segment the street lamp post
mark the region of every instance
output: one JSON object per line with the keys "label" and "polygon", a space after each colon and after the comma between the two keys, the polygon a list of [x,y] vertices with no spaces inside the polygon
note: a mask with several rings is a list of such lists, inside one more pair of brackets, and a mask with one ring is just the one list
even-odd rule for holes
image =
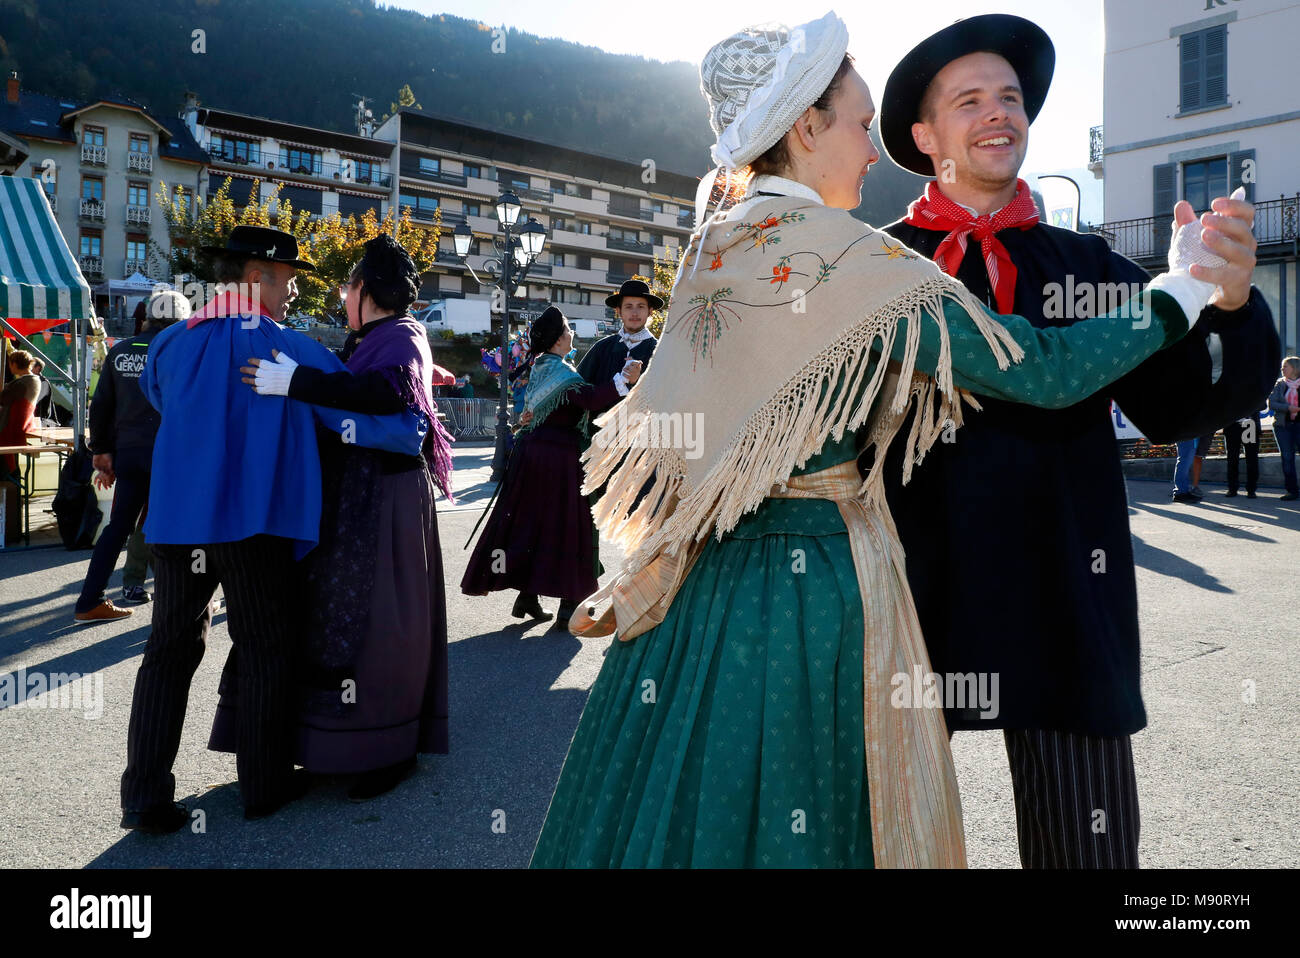
{"label": "street lamp post", "polygon": [[499,265],[490,260],[482,266],[486,282],[474,269],[468,260],[473,234],[466,222],[455,227],[453,237],[457,256],[480,285],[492,286],[501,290],[504,306],[501,336],[500,395],[491,481],[499,482],[504,476],[508,435],[510,299],[515,286],[526,283],[529,270],[544,246],[547,230],[531,218],[525,225],[517,225],[522,210],[520,201],[514,193],[508,191],[500,195],[496,204],[497,217],[503,231],[503,238],[493,238],[494,249],[501,255]]}

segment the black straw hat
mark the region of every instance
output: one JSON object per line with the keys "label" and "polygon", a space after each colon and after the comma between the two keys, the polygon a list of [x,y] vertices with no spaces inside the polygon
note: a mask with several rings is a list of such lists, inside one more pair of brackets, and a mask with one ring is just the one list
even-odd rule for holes
{"label": "black straw hat", "polygon": [[287,232],[267,227],[239,225],[233,228],[224,247],[209,245],[201,246],[202,252],[230,257],[251,258],[290,265],[300,270],[314,271],[315,267],[311,263],[298,259],[298,244],[296,238]]}
{"label": "black straw hat", "polygon": [[664,306],[664,301],[653,293],[644,281],[634,279],[626,281],[622,284],[618,293],[609,296],[604,300],[607,306],[617,309],[620,305],[624,297],[639,297],[647,300],[652,311],[660,309]]}
{"label": "black straw hat", "polygon": [[1054,47],[1046,32],[1030,21],[1020,17],[1002,14],[989,14],[961,20],[925,39],[908,53],[892,71],[885,85],[880,111],[880,129],[882,142],[890,158],[901,167],[924,176],[934,176],[932,159],[917,148],[911,133],[911,126],[920,120],[921,103],[932,80],[947,65],[958,58],[977,52],[992,52],[1008,60],[1020,80],[1028,120],[1032,123],[1040,111],[1048,93],[1055,65]]}

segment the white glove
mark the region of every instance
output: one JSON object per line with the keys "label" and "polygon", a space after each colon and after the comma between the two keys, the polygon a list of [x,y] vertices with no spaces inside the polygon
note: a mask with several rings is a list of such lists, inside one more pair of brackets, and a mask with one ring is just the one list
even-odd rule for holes
{"label": "white glove", "polygon": [[257,367],[254,390],[261,395],[287,396],[294,372],[299,364],[286,354],[273,350],[274,360],[262,359]]}
{"label": "white glove", "polygon": [[[1187,316],[1189,324],[1194,325],[1218,287],[1213,284],[1192,277],[1189,267],[1195,263],[1213,269],[1227,264],[1226,260],[1209,249],[1203,240],[1199,218],[1174,229],[1168,256],[1169,271],[1154,278],[1149,288],[1162,290],[1177,300]],[[1236,200],[1245,200],[1245,188],[1239,187],[1229,198]]]}

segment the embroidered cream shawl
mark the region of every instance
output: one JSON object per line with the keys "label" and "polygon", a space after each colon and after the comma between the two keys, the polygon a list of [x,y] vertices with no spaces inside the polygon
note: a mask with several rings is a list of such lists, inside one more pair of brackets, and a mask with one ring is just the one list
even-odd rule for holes
{"label": "embroidered cream shawl", "polygon": [[[683,259],[653,363],[624,401],[596,421],[601,430],[584,456],[587,494],[609,483],[592,512],[604,535],[628,551],[627,575],[634,574],[661,552],[670,555],[711,533],[720,538],[828,441],[866,424],[890,368],[898,377],[887,409],[894,420],[914,396],[921,410],[908,439],[905,477],[934,442],[947,419],[961,425],[960,401],[953,386],[943,301],[955,300],[975,319],[1001,369],[1024,352],[961,284],[891,237],[809,197],[778,196],[751,201],[712,217],[694,236]],[[913,375],[922,322],[938,324],[941,347],[936,377]],[[883,362],[901,333],[907,347],[901,363]],[[627,513],[648,481],[654,483],[633,513]],[[689,449],[682,438],[695,429]]]}

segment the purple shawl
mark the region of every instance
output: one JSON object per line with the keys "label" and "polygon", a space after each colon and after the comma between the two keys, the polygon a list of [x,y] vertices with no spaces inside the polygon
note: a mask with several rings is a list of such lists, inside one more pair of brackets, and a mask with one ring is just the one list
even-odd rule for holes
{"label": "purple shawl", "polygon": [[433,361],[425,329],[410,316],[403,316],[397,319],[379,323],[359,337],[355,348],[345,363],[355,375],[377,369],[393,387],[412,411],[424,414],[430,425],[423,451],[435,482],[448,499],[452,499],[451,483],[452,459],[450,444],[454,441],[440,423],[432,396]]}

